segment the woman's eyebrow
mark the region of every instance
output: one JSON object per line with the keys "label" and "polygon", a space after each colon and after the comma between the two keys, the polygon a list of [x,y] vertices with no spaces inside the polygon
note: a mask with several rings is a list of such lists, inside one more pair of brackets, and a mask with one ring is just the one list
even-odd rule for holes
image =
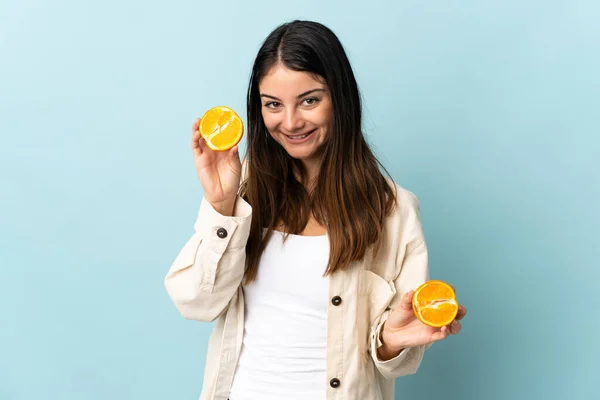
{"label": "woman's eyebrow", "polygon": [[[300,98],[318,91],[325,91],[325,89],[321,88],[316,88],[305,92],[297,96],[297,98]],[[277,101],[281,101],[281,100],[274,96],[267,94],[263,93],[262,95],[261,93],[261,97],[264,97],[272,99]]]}

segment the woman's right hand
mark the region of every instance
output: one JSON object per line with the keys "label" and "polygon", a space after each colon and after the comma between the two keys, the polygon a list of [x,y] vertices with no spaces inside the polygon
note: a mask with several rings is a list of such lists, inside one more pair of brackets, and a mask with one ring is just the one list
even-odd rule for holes
{"label": "woman's right hand", "polygon": [[226,216],[232,216],[239,188],[242,168],[237,145],[227,151],[215,151],[209,148],[204,139],[200,136],[199,127],[200,119],[196,119],[193,125],[192,150],[199,179],[204,190],[204,197],[213,207],[219,213]]}

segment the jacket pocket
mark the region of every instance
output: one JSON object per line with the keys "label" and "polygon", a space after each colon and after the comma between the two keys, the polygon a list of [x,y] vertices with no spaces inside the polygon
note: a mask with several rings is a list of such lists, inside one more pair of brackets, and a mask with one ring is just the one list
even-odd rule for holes
{"label": "jacket pocket", "polygon": [[369,336],[371,331],[371,327],[375,321],[388,307],[396,292],[394,285],[372,271],[366,270],[362,270],[360,276],[357,310],[357,324],[359,348],[362,353],[366,355],[368,351]]}

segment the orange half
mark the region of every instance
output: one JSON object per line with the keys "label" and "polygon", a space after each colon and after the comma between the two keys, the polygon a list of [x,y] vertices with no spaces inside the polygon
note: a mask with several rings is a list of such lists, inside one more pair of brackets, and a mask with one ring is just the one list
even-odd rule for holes
{"label": "orange half", "polygon": [[458,312],[458,304],[454,291],[450,285],[442,281],[436,280],[430,280],[418,287],[415,291],[412,303],[414,312],[417,318],[424,324],[437,328],[445,326],[451,323],[455,318]]}
{"label": "orange half", "polygon": [[243,135],[243,124],[241,118],[231,108],[223,106],[219,106],[209,109],[203,116],[199,125],[199,133],[205,140],[210,149],[217,151],[225,151],[230,149],[239,143]]}

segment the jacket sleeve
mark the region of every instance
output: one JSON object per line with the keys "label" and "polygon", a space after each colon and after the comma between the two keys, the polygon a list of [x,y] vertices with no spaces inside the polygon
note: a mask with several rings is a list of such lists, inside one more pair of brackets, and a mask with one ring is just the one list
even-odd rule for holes
{"label": "jacket sleeve", "polygon": [[206,199],[202,200],[193,234],[177,256],[164,280],[166,290],[175,305],[184,318],[202,321],[213,321],[226,310],[230,301],[240,285],[244,274],[246,257],[245,248],[249,235],[251,220],[251,206],[244,200],[238,196],[232,218],[218,214]]}
{"label": "jacket sleeve", "polygon": [[393,309],[397,307],[404,295],[409,291],[415,289],[429,279],[428,262],[428,253],[422,230],[419,213],[419,203],[411,192],[410,201],[411,205],[405,213],[401,235],[408,239],[401,242],[405,243],[399,252],[396,263],[399,267],[399,273],[392,283],[394,294],[387,309],[372,324],[369,339],[370,353],[376,367],[384,378],[392,379],[400,376],[414,374],[419,368],[425,352],[431,344],[404,349],[394,358],[384,361],[380,360],[377,355],[377,348],[382,345],[380,338],[381,329]]}

